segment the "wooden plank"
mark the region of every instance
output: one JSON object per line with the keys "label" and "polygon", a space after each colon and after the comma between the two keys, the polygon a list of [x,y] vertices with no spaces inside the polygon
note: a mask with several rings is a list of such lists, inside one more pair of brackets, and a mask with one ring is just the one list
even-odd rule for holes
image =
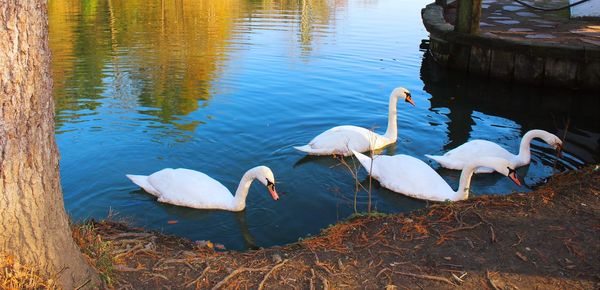
{"label": "wooden plank", "polygon": [[450,52],[448,62],[449,67],[450,67],[464,71],[467,71],[469,62],[470,55],[470,51],[471,47],[469,46],[459,45],[450,43]]}
{"label": "wooden plank", "polygon": [[487,77],[490,69],[491,54],[491,50],[489,48],[485,48],[477,46],[473,46],[470,51],[469,68],[468,67],[469,73],[480,75]]}
{"label": "wooden plank", "polygon": [[547,58],[545,62],[544,84],[547,84],[553,86],[561,86],[572,87],[576,85],[577,73],[577,63],[570,60],[551,58]]}
{"label": "wooden plank", "polygon": [[449,46],[450,46],[448,42],[444,41],[445,40],[438,39],[432,36],[431,38],[430,36],[430,51],[436,61],[437,62],[443,66],[447,66],[450,52]]}
{"label": "wooden plank", "polygon": [[525,54],[518,53],[515,55],[514,68],[514,80],[518,82],[526,83],[531,84],[542,84],[544,77],[544,67],[545,61],[543,58]]}
{"label": "wooden plank", "polygon": [[496,50],[492,50],[492,54],[490,68],[490,77],[509,81],[512,80],[514,67],[514,61],[515,57],[513,52],[508,51]]}
{"label": "wooden plank", "polygon": [[595,62],[588,62],[580,64],[580,68],[578,71],[578,77],[577,77],[579,85],[586,88],[592,88],[599,89],[600,79],[600,60]]}

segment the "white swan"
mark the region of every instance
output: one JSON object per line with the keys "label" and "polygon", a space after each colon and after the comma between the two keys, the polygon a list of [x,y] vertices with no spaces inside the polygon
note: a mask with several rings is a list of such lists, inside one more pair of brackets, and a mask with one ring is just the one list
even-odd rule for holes
{"label": "white swan", "polygon": [[279,199],[275,186],[275,179],[271,170],[265,166],[258,166],[247,171],[243,176],[236,191],[234,197],[229,190],[219,182],[201,172],[182,168],[177,169],[167,168],[156,172],[148,176],[136,175],[126,175],[132,182],[138,185],[147,192],[157,197],[159,202],[201,209],[219,209],[231,211],[240,211],[244,209],[247,195],[252,182],[257,179],[266,186],[275,201]]}
{"label": "white swan", "polygon": [[320,134],[310,141],[308,145],[293,147],[296,149],[307,153],[311,155],[328,155],[337,154],[345,156],[351,155],[351,149],[361,152],[379,149],[397,141],[397,103],[398,99],[402,99],[415,106],[409,91],[401,86],[392,91],[389,100],[388,128],[383,136],[361,127],[347,125],[334,127]]}
{"label": "white swan", "polygon": [[[484,140],[473,140],[461,145],[458,147],[449,151],[442,156],[425,155],[425,156],[438,162],[442,167],[459,170],[463,168],[470,161],[482,157],[496,157],[508,160],[511,164],[512,168],[516,168],[530,163],[531,156],[530,145],[533,138],[540,138],[559,152],[559,158],[562,145],[562,141],[555,135],[543,130],[529,130],[522,138],[518,155],[514,155],[495,143]],[[494,170],[488,167],[481,167],[476,170],[476,173],[492,173]]]}
{"label": "white swan", "polygon": [[362,165],[372,177],[379,181],[382,186],[391,190],[414,198],[433,201],[455,201],[467,199],[469,194],[469,188],[472,176],[475,169],[480,166],[485,166],[493,168],[500,173],[508,177],[520,187],[520,182],[517,177],[514,169],[510,167],[510,163],[506,160],[493,157],[485,157],[477,159],[467,164],[461,173],[458,190],[454,191],[440,175],[423,161],[408,155],[397,155],[393,156],[381,155],[374,155],[373,159],[358,152],[352,151]]}

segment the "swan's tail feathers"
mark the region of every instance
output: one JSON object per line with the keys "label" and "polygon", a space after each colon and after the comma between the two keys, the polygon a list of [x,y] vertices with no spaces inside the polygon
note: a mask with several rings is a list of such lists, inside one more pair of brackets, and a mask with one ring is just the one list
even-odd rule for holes
{"label": "swan's tail feathers", "polygon": [[294,146],[295,149],[309,154],[312,155],[329,155],[333,154],[332,150],[330,149],[317,148],[313,148],[309,145],[306,145],[302,146]]}
{"label": "swan's tail feathers", "polygon": [[462,170],[464,166],[464,164],[462,161],[454,159],[455,158],[449,158],[446,156],[438,156],[425,154],[425,156],[439,163],[442,167],[450,169],[458,170]]}
{"label": "swan's tail feathers", "polygon": [[306,145],[302,146],[294,146],[295,149],[303,152],[309,153],[313,150],[312,149],[310,145]]}
{"label": "swan's tail feathers", "polygon": [[159,197],[159,193],[158,192],[148,181],[148,176],[127,174],[126,177],[128,178],[134,183],[139,186],[147,192],[157,197]]}
{"label": "swan's tail feathers", "polygon": [[372,167],[372,163],[373,159],[372,158],[354,150],[351,150],[354,155],[369,174]]}

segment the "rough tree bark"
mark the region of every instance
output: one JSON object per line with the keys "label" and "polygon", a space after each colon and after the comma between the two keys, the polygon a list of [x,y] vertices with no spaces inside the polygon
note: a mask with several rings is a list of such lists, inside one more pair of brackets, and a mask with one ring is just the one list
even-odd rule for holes
{"label": "rough tree bark", "polygon": [[43,0],[0,0],[0,250],[13,255],[20,262],[38,266],[43,273],[55,278],[65,289],[72,289],[89,281],[93,285],[99,281],[94,270],[87,264],[73,240],[64,206],[59,179],[58,161],[59,157],[54,135],[54,104],[51,96],[52,82],[50,74],[50,52],[48,46],[47,3]]}

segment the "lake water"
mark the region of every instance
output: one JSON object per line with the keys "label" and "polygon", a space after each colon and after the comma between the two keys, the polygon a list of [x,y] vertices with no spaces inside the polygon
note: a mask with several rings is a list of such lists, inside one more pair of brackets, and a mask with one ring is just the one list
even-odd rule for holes
{"label": "lake water", "polygon": [[[420,20],[420,9],[429,1],[371,0],[271,0],[121,1],[117,0],[75,1],[49,0],[50,42],[56,106],[56,133],[61,156],[61,173],[66,208],[74,219],[105,218],[111,211],[138,225],[197,240],[212,240],[234,249],[285,244],[316,233],[354,213],[354,181],[348,170],[332,157],[306,157],[291,146],[305,144],[320,132],[337,125],[350,124],[386,131],[389,92],[398,85],[410,89],[417,106],[398,103],[399,142],[385,149],[382,154],[409,154],[425,160],[424,154],[439,154],[475,137],[496,141],[516,153],[522,133],[537,127],[566,136],[565,158],[556,163],[553,151],[545,144],[534,141],[532,164],[517,171],[528,186],[518,188],[509,179],[495,174],[475,176],[472,188],[473,195],[486,193],[505,194],[541,183],[550,175],[599,161],[600,119],[595,110],[600,106],[597,95],[583,92],[539,89],[484,80],[446,71],[436,66],[419,46],[428,36]],[[234,191],[245,170],[258,165],[267,165],[274,171],[282,198],[274,203],[265,187],[255,182],[248,196],[247,209],[240,213],[189,209],[159,203],[124,177],[127,173],[148,174],[166,167],[183,167],[205,172]],[[375,183],[371,194],[374,210],[389,213],[403,212],[424,207],[428,204],[385,190]],[[455,189],[460,172],[437,170]],[[362,190],[357,197],[358,212],[367,210],[367,194]],[[359,170],[359,179],[367,184],[365,170]]]}

